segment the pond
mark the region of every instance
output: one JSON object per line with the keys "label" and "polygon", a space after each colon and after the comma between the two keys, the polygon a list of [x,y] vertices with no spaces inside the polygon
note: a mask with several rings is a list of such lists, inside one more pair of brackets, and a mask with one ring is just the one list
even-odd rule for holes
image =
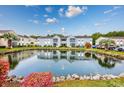
{"label": "pond", "polygon": [[104,74],[108,74],[119,75],[119,74],[124,72],[124,60],[122,60],[115,58],[103,55],[90,52],[82,51],[62,51],[42,50],[38,51],[34,50],[35,51],[26,51],[15,53],[5,55],[1,57],[0,58],[0,59],[4,60],[8,60],[6,61],[9,62],[10,69],[8,74],[9,76],[13,75],[20,76],[26,76],[33,72],[51,72],[56,76],[72,74],[87,75],[93,74],[97,74],[98,73],[102,75]]}

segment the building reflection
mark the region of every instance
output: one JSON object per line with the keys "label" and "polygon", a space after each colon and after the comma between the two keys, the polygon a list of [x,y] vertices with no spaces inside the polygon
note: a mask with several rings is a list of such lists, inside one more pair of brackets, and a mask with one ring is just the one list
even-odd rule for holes
{"label": "building reflection", "polygon": [[77,51],[79,52],[75,51],[40,51],[38,55],[36,56],[40,59],[46,59],[46,60],[50,59],[56,61],[54,62],[58,62],[60,60],[65,59],[69,61],[69,62],[73,62],[77,60],[90,60],[92,58],[92,54],[89,52],[81,52]]}

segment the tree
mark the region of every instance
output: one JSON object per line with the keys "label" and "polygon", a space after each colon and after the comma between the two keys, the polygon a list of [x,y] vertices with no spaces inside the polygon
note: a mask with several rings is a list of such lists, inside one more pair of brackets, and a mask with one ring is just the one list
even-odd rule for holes
{"label": "tree", "polygon": [[115,45],[115,41],[108,39],[107,40],[105,39],[101,40],[99,43],[100,45],[104,45],[107,50],[110,45]]}
{"label": "tree", "polygon": [[86,42],[85,44],[85,48],[91,48],[92,45],[90,43]]}
{"label": "tree", "polygon": [[102,34],[98,32],[99,33],[96,33],[92,34],[93,41],[93,45],[95,45],[95,41],[101,36],[102,36]]}
{"label": "tree", "polygon": [[6,33],[3,35],[3,39],[4,38],[8,40],[8,48],[12,48],[12,40],[17,40],[17,36],[14,34],[10,33]]}

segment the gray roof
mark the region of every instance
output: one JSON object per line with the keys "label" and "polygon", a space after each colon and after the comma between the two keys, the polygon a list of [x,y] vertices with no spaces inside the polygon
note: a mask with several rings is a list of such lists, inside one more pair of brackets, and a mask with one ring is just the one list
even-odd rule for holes
{"label": "gray roof", "polygon": [[15,33],[14,30],[0,30],[0,33],[8,33],[12,32]]}
{"label": "gray roof", "polygon": [[91,38],[91,36],[75,36],[75,38]]}

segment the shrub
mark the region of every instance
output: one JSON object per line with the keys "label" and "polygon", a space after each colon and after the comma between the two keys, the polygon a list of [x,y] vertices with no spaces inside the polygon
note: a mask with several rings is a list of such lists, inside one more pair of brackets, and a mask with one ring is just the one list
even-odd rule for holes
{"label": "shrub", "polygon": [[53,85],[52,80],[52,74],[49,72],[34,72],[36,73],[31,73],[29,76],[25,77],[23,82],[21,84],[22,87],[51,87]]}
{"label": "shrub", "polygon": [[0,60],[0,86],[2,86],[5,82],[9,69],[9,62],[7,62],[4,60]]}
{"label": "shrub", "polygon": [[85,48],[91,48],[92,45],[91,44],[87,42],[86,44],[85,42]]}

